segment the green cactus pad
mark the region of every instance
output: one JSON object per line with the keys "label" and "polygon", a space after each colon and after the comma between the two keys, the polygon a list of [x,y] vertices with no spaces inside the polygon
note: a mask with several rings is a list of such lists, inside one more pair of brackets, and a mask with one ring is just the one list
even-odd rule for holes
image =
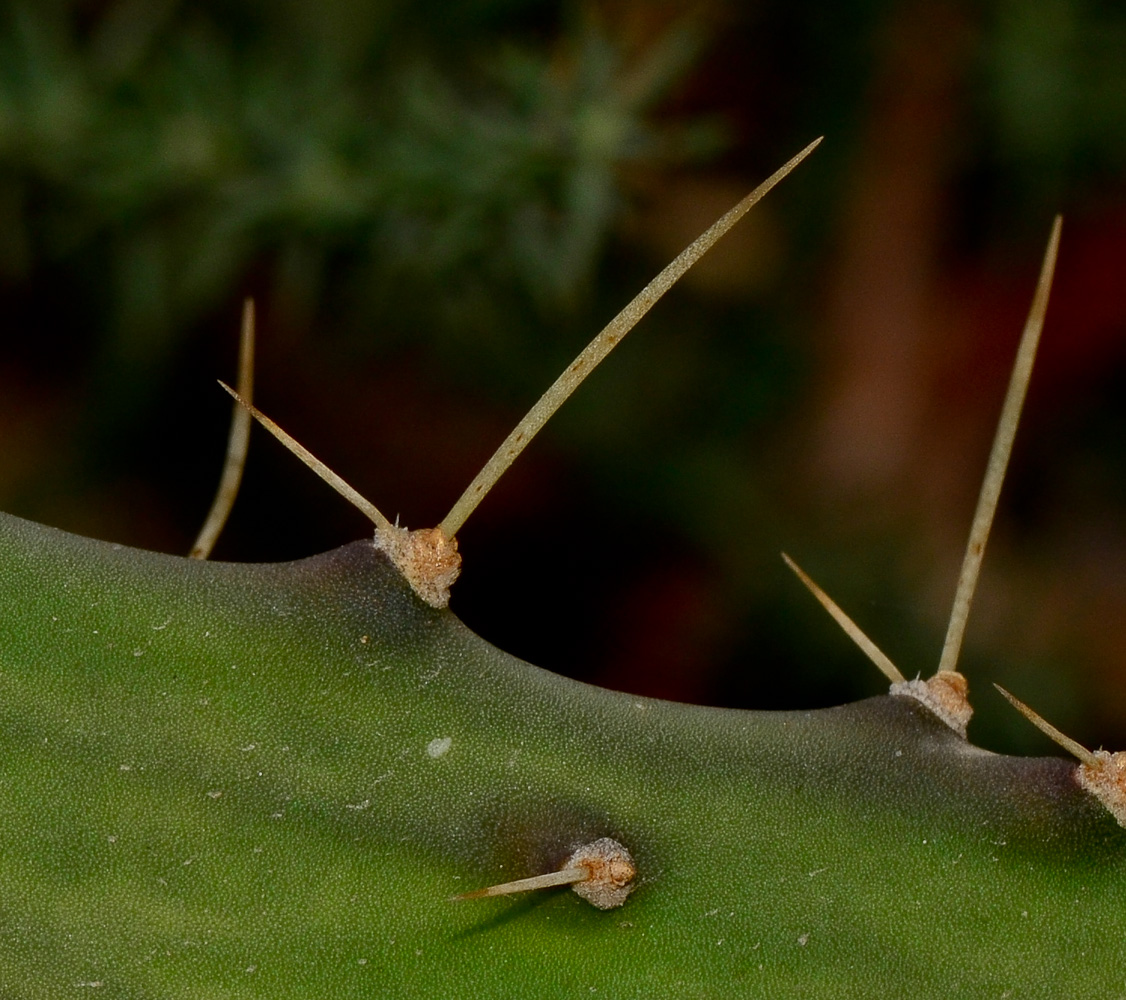
{"label": "green cactus pad", "polygon": [[[15,998],[55,998],[97,982],[96,997],[784,997],[1110,997],[1126,991],[1126,832],[1075,780],[1075,766],[1061,759],[1000,757],[967,744],[908,698],[881,697],[825,711],[764,713],[690,707],[605,691],[555,676],[503,653],[471,633],[449,612],[426,607],[368,541],[287,565],[236,565],[191,561],[101,543],[0,516],[0,754],[0,994]],[[606,836],[625,844],[638,866],[637,887],[623,907],[600,912],[564,887],[506,898],[451,902],[453,894],[558,868],[577,844]]]}

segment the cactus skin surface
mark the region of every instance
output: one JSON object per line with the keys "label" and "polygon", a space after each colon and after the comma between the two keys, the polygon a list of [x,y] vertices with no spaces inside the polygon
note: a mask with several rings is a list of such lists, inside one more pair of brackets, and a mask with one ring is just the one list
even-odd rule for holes
{"label": "cactus skin surface", "polygon": [[[1110,998],[1126,994],[1126,832],[1075,780],[1075,767],[1064,759],[1003,757],[968,745],[908,698],[881,697],[819,712],[749,712],[692,707],[612,693],[552,675],[485,644],[450,613],[425,606],[369,541],[286,565],[240,565],[193,561],[96,542],[0,514],[0,995],[15,1000],[81,995],[103,997],[702,998]],[[450,902],[452,894],[557,868],[576,844],[602,836],[624,843],[637,863],[637,886],[623,907],[599,912],[565,887],[506,898]]]}

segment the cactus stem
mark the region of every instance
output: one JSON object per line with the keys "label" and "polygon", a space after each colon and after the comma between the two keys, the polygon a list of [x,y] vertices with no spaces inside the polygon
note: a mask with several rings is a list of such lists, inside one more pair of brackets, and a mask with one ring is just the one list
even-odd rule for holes
{"label": "cactus stem", "polygon": [[984,553],[1031,374],[1037,346],[1044,322],[1059,244],[1062,220],[1058,214],[1053,223],[1038,282],[1015,361],[974,516],[938,669],[939,673],[955,672]]}
{"label": "cactus stem", "polygon": [[1100,761],[1097,755],[1063,733],[1047,721],[1040,715],[1001,686],[995,683],[994,687],[1027,719],[1058,745],[1081,761],[1085,765],[1093,767],[1098,766]]}
{"label": "cactus stem", "polygon": [[809,144],[731,209],[688,246],[636,295],[586,347],[540,398],[501,444],[456,502],[439,526],[445,538],[452,538],[512,463],[557,410],[593,370],[672,286],[686,272],[761,199],[820,144],[822,137]]}
{"label": "cactus stem", "polygon": [[617,841],[610,838],[601,838],[576,849],[560,870],[496,885],[451,897],[452,901],[468,900],[513,894],[546,888],[569,885],[585,900],[600,909],[611,909],[623,905],[632,890],[637,869],[628,850]]}
{"label": "cactus stem", "polygon": [[893,684],[902,683],[906,680],[903,675],[895,665],[865,634],[847,615],[784,551],[781,556],[787,565],[844,631]]}
{"label": "cactus stem", "polygon": [[[207,559],[229,516],[238,492],[247,456],[251,423],[251,413],[237,401],[233,408],[225,461],[217,491],[207,517],[189,554],[190,559]],[[251,401],[253,397],[253,381],[255,338],[255,311],[254,300],[248,297],[244,301],[242,317],[238,369],[238,393],[244,400]]]}

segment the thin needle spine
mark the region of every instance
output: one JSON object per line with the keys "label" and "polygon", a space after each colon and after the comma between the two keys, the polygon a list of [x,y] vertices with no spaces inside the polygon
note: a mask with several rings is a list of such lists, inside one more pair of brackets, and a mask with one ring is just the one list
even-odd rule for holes
{"label": "thin needle spine", "polygon": [[788,566],[844,631],[893,684],[905,682],[905,678],[894,664],[866,635],[847,615],[784,551],[781,556]]}
{"label": "thin needle spine", "polygon": [[362,512],[380,529],[389,531],[395,526],[369,501],[273,421],[220,379],[219,384],[237,401],[268,431],[292,453],[297,457],[321,478]]}
{"label": "thin needle spine", "polygon": [[1021,714],[1059,746],[1073,755],[1083,763],[1091,767],[1100,767],[1102,762],[1097,755],[1063,733],[1044,719],[1037,713],[998,684],[993,685]]}
{"label": "thin needle spine", "polygon": [[567,868],[562,870],[500,884],[450,897],[453,901],[477,899],[513,894],[547,888],[574,884],[591,879],[591,872],[589,868]]}
{"label": "thin needle spine", "polygon": [[1058,251],[1062,219],[1058,215],[1054,221],[1037,286],[1013,369],[969,536],[938,671],[942,673],[955,672],[985,549],[999,497],[1029,381],[1044,320]]}
{"label": "thin needle spine", "polygon": [[604,328],[555,381],[502,443],[466,489],[438,527],[446,538],[453,538],[480,502],[560,406],[662,296],[688,270],[760,200],[816,148],[823,139],[818,138],[786,163],[687,247],[669,264]]}
{"label": "thin needle spine", "polygon": [[[219,536],[225,525],[237,496],[247,457],[251,424],[251,413],[236,401],[233,407],[225,461],[220,480],[212,505],[196,540],[189,554],[189,558],[205,560],[209,557]],[[238,393],[244,400],[253,400],[253,384],[255,341],[255,307],[253,298],[245,298],[242,316],[238,373]]]}

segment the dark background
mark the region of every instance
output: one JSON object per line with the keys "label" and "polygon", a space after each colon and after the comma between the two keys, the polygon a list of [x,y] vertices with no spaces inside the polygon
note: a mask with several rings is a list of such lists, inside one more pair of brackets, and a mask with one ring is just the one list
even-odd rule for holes
{"label": "dark background", "polygon": [[[784,568],[777,552],[789,550],[909,675],[933,672],[992,430],[1053,214],[1066,215],[1061,256],[1040,359],[963,653],[979,716],[970,733],[990,748],[1045,751],[1046,745],[989,687],[998,680],[1085,743],[1126,749],[1126,15],[1120,3],[1029,0],[878,2],[531,3],[527,0],[255,2],[8,0],[0,19],[0,508],[73,531],[168,552],[187,552],[209,505],[221,464],[230,408],[214,379],[234,380],[241,297],[259,302],[258,403],[388,514],[415,528],[435,524],[514,422],[589,338],[673,255],[744,193],[817,134],[827,140],[646,319],[534,443],[459,534],[465,565],[451,607],[495,644],[552,670],[636,693],[740,707],[816,707],[879,692],[884,682]],[[214,557],[241,561],[296,559],[368,534],[367,522],[257,430],[241,495]]]}

